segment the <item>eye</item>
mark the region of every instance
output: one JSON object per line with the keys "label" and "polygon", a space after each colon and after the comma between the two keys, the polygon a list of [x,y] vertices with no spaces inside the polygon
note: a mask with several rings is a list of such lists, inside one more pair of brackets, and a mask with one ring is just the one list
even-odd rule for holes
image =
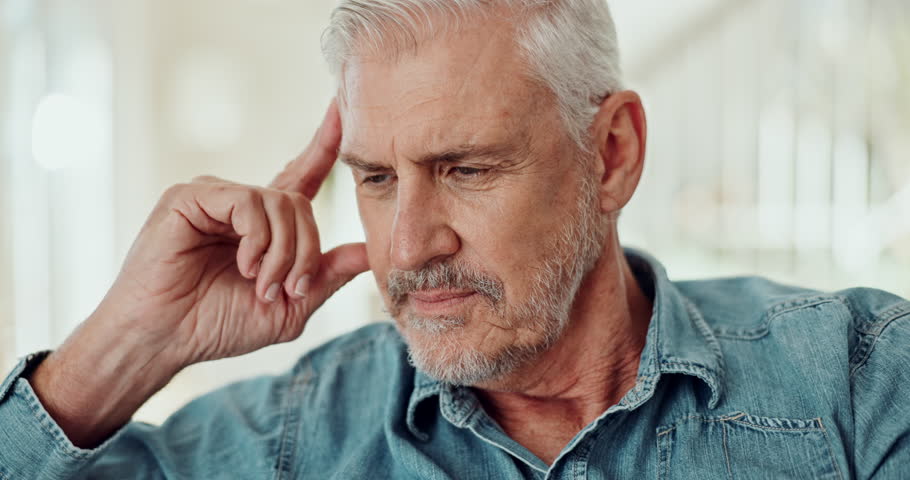
{"label": "eye", "polygon": [[479,176],[485,172],[484,169],[469,167],[460,166],[458,167],[454,167],[450,170],[457,176],[470,178]]}
{"label": "eye", "polygon": [[391,174],[382,174],[378,175],[374,175],[363,178],[363,183],[366,184],[379,185],[387,182],[391,178]]}

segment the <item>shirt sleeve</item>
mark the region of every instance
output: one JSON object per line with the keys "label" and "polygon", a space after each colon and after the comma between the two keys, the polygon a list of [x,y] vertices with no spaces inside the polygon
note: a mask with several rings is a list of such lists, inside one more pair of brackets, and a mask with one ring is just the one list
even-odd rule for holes
{"label": "shirt sleeve", "polygon": [[891,479],[906,478],[910,461],[910,303],[905,303],[892,310],[893,314],[875,326],[877,331],[869,333],[864,340],[867,345],[865,362],[854,372],[853,381],[854,416],[854,456],[856,477],[863,479]]}
{"label": "shirt sleeve", "polygon": [[278,454],[285,438],[282,419],[287,409],[298,406],[287,398],[286,387],[291,376],[261,377],[233,384],[193,400],[170,417],[161,427],[132,421],[95,449],[83,449],[75,446],[44,408],[27,379],[29,372],[46,357],[48,351],[24,357],[0,387],[0,480],[25,479],[109,479],[212,478],[269,478],[274,475]]}
{"label": "shirt sleeve", "polygon": [[75,446],[46,411],[25,377],[30,371],[46,357],[49,351],[29,355],[21,360],[0,386],[0,440],[0,480],[25,478],[42,479],[62,479],[75,478],[99,456],[104,453],[122,432],[118,432],[99,447],[89,450]]}

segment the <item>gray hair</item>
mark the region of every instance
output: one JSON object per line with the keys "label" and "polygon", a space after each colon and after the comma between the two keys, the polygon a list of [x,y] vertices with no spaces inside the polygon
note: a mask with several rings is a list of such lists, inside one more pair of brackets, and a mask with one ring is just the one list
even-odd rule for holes
{"label": "gray hair", "polygon": [[[346,62],[365,48],[367,52],[394,56],[407,48],[417,49],[419,37],[458,28],[472,14],[481,16],[503,7],[518,14],[516,42],[528,65],[530,77],[552,92],[569,137],[583,150],[588,151],[588,129],[603,99],[622,88],[616,33],[606,0],[342,0],[331,16],[330,24],[323,36],[322,47],[332,72],[339,76]],[[433,26],[433,19],[444,18],[441,25]]]}

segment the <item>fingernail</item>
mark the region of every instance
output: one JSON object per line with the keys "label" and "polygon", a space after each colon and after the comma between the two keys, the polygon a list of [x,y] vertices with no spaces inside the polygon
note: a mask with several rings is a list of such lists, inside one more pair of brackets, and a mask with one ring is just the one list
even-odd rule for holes
{"label": "fingernail", "polygon": [[266,299],[270,302],[276,301],[280,287],[279,283],[273,283],[268,289],[265,295]]}
{"label": "fingernail", "polygon": [[295,288],[295,294],[300,297],[305,297],[307,292],[309,283],[310,277],[309,275],[303,275],[297,282]]}

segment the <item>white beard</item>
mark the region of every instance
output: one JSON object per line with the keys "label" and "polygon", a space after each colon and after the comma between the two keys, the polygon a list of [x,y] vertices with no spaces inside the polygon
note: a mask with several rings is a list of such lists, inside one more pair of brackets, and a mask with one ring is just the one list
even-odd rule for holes
{"label": "white beard", "polygon": [[600,210],[597,186],[592,172],[585,171],[582,175],[580,193],[574,214],[570,216],[564,228],[549,241],[542,255],[542,265],[537,268],[530,295],[520,303],[512,305],[501,299],[504,305],[493,305],[493,313],[508,326],[517,326],[534,333],[528,342],[510,344],[491,352],[480,351],[475,345],[465,344],[463,329],[467,320],[459,317],[425,318],[410,314],[404,315],[405,328],[399,328],[408,345],[410,363],[435,379],[455,385],[474,385],[501,378],[525,364],[553,346],[561,337],[568,324],[573,303],[585,277],[594,267],[603,252],[606,222]]}

